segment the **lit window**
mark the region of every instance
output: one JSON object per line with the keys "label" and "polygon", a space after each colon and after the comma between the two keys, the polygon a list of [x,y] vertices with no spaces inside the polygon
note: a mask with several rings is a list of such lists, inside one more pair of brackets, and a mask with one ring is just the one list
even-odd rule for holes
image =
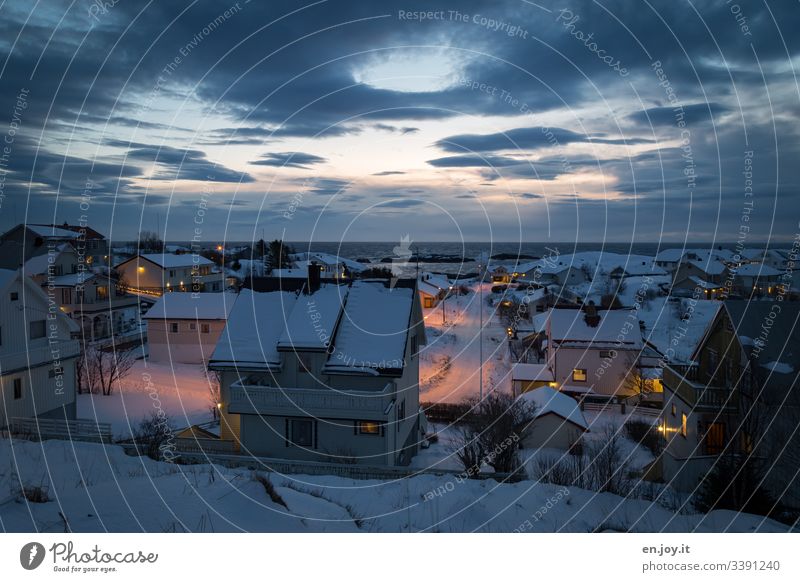
{"label": "lit window", "polygon": [[576,382],[587,382],[587,369],[574,369],[572,375],[572,380]]}
{"label": "lit window", "polygon": [[376,435],[380,435],[380,424],[375,421],[359,421],[358,426],[358,434]]}
{"label": "lit window", "polygon": [[681,434],[684,438],[685,437],[687,436],[687,415],[684,413],[682,413],[681,420]]}

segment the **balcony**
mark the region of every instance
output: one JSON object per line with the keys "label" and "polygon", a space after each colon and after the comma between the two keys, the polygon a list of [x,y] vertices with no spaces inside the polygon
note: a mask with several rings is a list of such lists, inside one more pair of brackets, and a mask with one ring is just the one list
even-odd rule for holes
{"label": "balcony", "polygon": [[705,384],[696,380],[696,367],[685,369],[683,374],[677,367],[666,366],[664,370],[664,383],[668,386],[689,404],[693,405],[697,410],[714,411],[736,411],[738,404],[738,392],[729,388]]}
{"label": "balcony", "polygon": [[230,386],[230,394],[227,411],[236,414],[293,415],[299,414],[325,418],[354,419],[384,419],[388,408],[395,395],[394,383],[390,383],[381,391],[347,391],[331,389],[303,389],[245,385],[238,381]]}

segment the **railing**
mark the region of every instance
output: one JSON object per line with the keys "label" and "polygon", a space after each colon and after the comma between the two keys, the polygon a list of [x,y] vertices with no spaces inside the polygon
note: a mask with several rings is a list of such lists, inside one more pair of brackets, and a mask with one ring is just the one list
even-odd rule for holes
{"label": "railing", "polygon": [[382,417],[394,393],[390,389],[391,383],[382,391],[346,391],[334,389],[311,389],[246,386],[238,382],[231,385],[228,411],[232,413],[269,414],[297,414],[299,410],[302,414],[334,418],[351,418],[355,415],[367,418]]}
{"label": "railing", "polygon": [[9,432],[19,437],[38,440],[58,439],[84,441],[111,442],[111,423],[99,423],[89,419],[64,420],[58,419],[24,418],[12,418],[9,424]]}
{"label": "railing", "polygon": [[698,384],[692,383],[695,393],[696,402],[695,403],[697,407],[704,407],[716,409],[735,408],[737,403],[735,394],[726,388],[710,387]]}

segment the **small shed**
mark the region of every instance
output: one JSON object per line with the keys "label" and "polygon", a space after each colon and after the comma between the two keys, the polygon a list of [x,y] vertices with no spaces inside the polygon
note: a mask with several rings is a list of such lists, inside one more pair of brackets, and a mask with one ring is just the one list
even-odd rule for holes
{"label": "small shed", "polygon": [[555,380],[552,371],[546,364],[524,363],[514,363],[511,372],[513,396],[519,396],[526,392],[545,386],[550,386],[554,384]]}
{"label": "small shed", "polygon": [[521,448],[535,449],[540,448],[552,448],[566,451],[571,449],[589,429],[589,425],[581,410],[577,401],[563,393],[549,387],[542,387],[526,392],[517,398],[517,402],[530,406],[535,407],[534,417],[521,428]]}

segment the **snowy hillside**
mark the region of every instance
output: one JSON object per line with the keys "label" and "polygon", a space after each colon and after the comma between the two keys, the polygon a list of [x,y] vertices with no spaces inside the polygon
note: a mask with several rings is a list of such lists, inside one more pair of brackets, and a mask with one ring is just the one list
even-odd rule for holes
{"label": "snowy hillside", "polygon": [[[120,447],[58,441],[40,443],[0,440],[0,529],[7,531],[89,532],[93,531],[204,532],[239,531],[287,532],[458,532],[477,531],[490,532],[693,531],[784,532],[787,527],[761,517],[724,511],[701,515],[679,515],[648,502],[528,481],[512,484],[499,484],[493,480],[460,482],[451,475],[422,475],[398,481],[362,481],[335,477],[268,474],[271,492],[251,471],[207,465],[180,466],[126,455]],[[27,501],[20,488],[25,487],[28,499],[39,497],[38,502]]]}

